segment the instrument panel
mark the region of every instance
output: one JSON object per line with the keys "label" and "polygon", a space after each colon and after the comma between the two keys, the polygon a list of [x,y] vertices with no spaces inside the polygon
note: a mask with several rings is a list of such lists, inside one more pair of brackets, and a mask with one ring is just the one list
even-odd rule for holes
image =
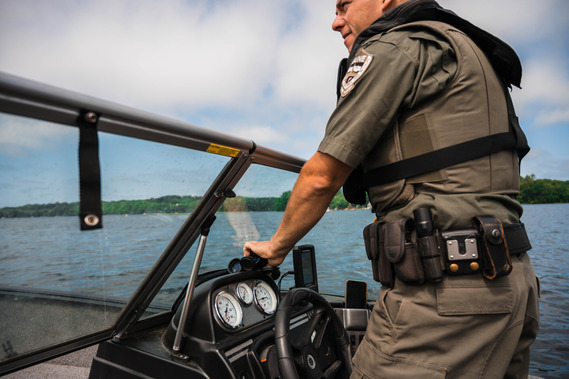
{"label": "instrument panel", "polygon": [[246,279],[222,286],[214,291],[212,296],[213,302],[212,307],[215,320],[220,326],[226,330],[233,331],[239,330],[253,325],[273,316],[277,308],[279,299],[274,287],[267,281],[257,278]]}

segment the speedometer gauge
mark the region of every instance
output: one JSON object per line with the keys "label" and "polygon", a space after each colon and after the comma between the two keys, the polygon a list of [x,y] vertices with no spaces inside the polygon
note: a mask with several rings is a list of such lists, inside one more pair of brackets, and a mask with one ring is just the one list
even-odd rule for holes
{"label": "speedometer gauge", "polygon": [[243,282],[242,282],[237,285],[237,294],[239,298],[244,304],[249,305],[252,303],[253,299],[253,293],[250,286],[247,284]]}
{"label": "speedometer gauge", "polygon": [[269,315],[274,313],[277,307],[277,298],[273,288],[264,282],[258,282],[253,290],[254,294],[254,298],[255,302],[258,306],[264,313]]}
{"label": "speedometer gauge", "polygon": [[226,292],[222,291],[216,296],[214,306],[215,311],[219,319],[227,326],[231,328],[237,328],[241,324],[243,317],[242,309],[239,303],[236,298],[232,295]]}

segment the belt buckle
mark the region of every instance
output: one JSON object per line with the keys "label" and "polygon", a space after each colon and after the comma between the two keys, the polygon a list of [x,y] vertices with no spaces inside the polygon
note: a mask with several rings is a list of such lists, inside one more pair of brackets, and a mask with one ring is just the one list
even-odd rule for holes
{"label": "belt buckle", "polygon": [[476,229],[467,229],[463,230],[441,232],[445,254],[445,265],[447,274],[452,275],[472,274],[480,272],[478,234]]}

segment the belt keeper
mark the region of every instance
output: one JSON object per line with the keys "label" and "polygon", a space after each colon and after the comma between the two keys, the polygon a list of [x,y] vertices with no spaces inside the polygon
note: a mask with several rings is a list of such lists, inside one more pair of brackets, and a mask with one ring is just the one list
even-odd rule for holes
{"label": "belt keeper", "polygon": [[480,234],[480,238],[483,242],[481,245],[482,264],[483,262],[482,272],[484,277],[491,280],[497,277],[508,275],[512,270],[512,264],[503,226],[499,219],[492,216],[478,216],[473,219],[474,223]]}

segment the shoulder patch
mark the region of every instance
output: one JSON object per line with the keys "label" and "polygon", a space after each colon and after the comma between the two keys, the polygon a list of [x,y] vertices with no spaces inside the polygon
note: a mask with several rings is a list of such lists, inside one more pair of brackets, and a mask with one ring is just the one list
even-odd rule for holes
{"label": "shoulder patch", "polygon": [[341,83],[341,89],[340,87],[341,96],[344,97],[354,88],[356,83],[362,76],[365,72],[369,66],[374,56],[370,54],[363,49],[361,49],[354,58],[345,75]]}

